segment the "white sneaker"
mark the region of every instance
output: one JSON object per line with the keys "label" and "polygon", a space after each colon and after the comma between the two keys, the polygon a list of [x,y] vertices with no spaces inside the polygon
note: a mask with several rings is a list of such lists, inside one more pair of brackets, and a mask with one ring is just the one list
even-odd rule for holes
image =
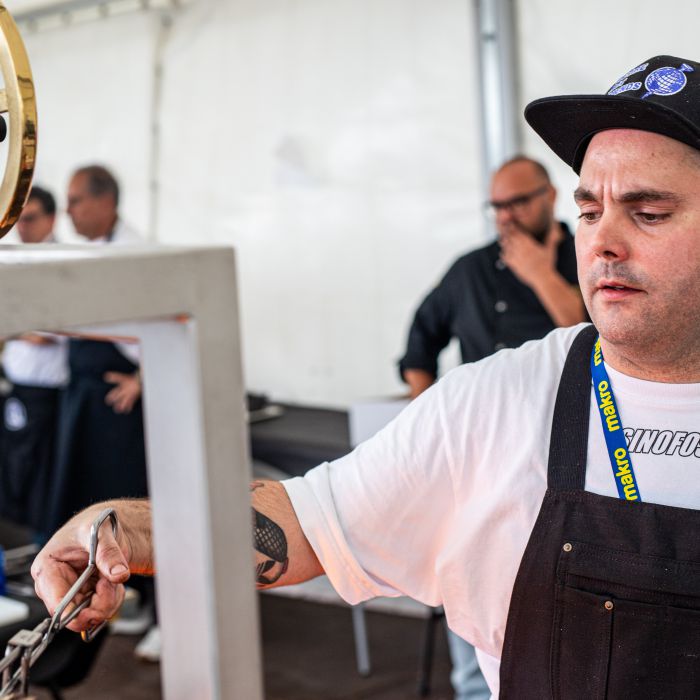
{"label": "white sneaker", "polygon": [[161,653],[161,636],[159,626],[153,625],[146,634],[135,647],[134,654],[138,659],[147,662],[156,663],[160,661]]}

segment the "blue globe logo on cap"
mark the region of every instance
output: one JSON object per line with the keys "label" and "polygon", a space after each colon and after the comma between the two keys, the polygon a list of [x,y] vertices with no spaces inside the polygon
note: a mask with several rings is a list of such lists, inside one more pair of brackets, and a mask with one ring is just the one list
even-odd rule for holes
{"label": "blue globe logo on cap", "polygon": [[683,90],[687,82],[686,72],[691,72],[695,69],[683,62],[680,68],[670,67],[670,66],[658,68],[648,75],[645,80],[644,85],[647,91],[642,97],[643,100],[651,95],[666,96],[674,95]]}

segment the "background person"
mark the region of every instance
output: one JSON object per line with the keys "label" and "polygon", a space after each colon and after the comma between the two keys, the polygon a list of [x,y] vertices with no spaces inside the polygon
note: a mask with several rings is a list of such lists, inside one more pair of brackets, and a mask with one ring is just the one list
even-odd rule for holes
{"label": "background person", "polygon": [[[57,526],[77,510],[104,498],[123,496],[145,496],[147,492],[146,461],[144,441],[138,346],[88,340],[71,339],[69,343],[70,381],[64,394],[60,413],[56,487],[51,517],[52,523]],[[113,175],[103,166],[89,166],[77,170],[72,177],[68,189],[68,212],[77,233],[92,243],[116,244],[138,241],[139,237],[118,217],[119,187]]]}
{"label": "background person", "polygon": [[[11,383],[11,390],[5,401],[2,428],[2,450],[0,456],[0,514],[16,523],[30,527],[41,541],[50,532],[46,518],[49,485],[53,468],[60,392],[68,380],[67,349],[64,339],[37,334],[26,334],[21,338],[8,340],[3,348],[2,362],[5,375]],[[49,243],[55,241],[53,233],[56,211],[55,199],[50,192],[34,185],[16,225],[21,241],[26,244]]]}
{"label": "background person", "polygon": [[454,336],[459,340],[462,362],[473,362],[504,348],[517,347],[526,341],[543,337],[555,327],[573,325],[586,319],[585,311],[577,284],[576,263],[573,237],[565,223],[556,221],[554,214],[556,191],[544,166],[533,159],[519,156],[504,163],[492,176],[488,206],[495,220],[499,240],[463,256],[454,263],[438,285],[419,306],[409,332],[406,352],[398,366],[413,399],[434,382],[438,372],[438,356]]}

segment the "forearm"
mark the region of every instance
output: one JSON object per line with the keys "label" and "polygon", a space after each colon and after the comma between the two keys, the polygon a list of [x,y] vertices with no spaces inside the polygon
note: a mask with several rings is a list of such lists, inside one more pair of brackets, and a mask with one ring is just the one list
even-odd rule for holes
{"label": "forearm", "polygon": [[[276,481],[257,481],[251,484],[253,514],[253,532],[256,563],[256,582],[259,588],[264,588],[302,582],[323,573],[321,566],[302,531],[284,487]],[[109,507],[114,508],[119,520],[127,558],[131,574],[154,574],[151,509],[150,501],[126,499],[109,501],[92,506],[80,515],[84,522],[92,522],[103,509]]]}
{"label": "forearm", "polygon": [[[263,588],[298,583],[322,574],[322,569],[300,526],[284,487],[276,481],[256,481],[251,484],[253,515],[253,540],[256,564],[256,582],[259,588]],[[112,508],[116,511],[121,531],[117,539],[122,546],[132,574],[154,574],[154,568],[151,505],[148,499],[123,499],[95,504],[79,514],[82,529],[87,529],[104,508]]]}
{"label": "forearm", "polygon": [[256,575],[256,584],[258,588],[268,588],[302,582],[322,574],[323,570],[302,530],[286,491],[279,482],[269,481],[256,481],[251,484]]}
{"label": "forearm", "polygon": [[409,387],[410,398],[414,399],[432,385],[436,378],[430,373],[424,370],[418,369],[405,369],[403,375],[405,381]]}
{"label": "forearm", "polygon": [[[94,626],[95,622],[108,619],[116,613],[124,599],[124,584],[131,574],[154,574],[154,564],[151,509],[149,500],[125,499],[98,503],[80,512],[55,533],[33,562],[31,569],[37,594],[52,613],[87,565],[92,524],[104,508],[114,508],[119,524],[114,537],[108,520],[101,527],[95,561],[100,575],[90,599],[90,603],[69,625],[71,630],[80,631]],[[261,588],[300,582],[324,573],[302,531],[284,487],[276,482],[255,482],[250,486],[253,493],[253,519],[257,585]]]}
{"label": "forearm", "polygon": [[586,319],[584,304],[578,287],[569,283],[566,279],[555,270],[552,270],[550,274],[538,277],[532,288],[545,309],[556,325],[560,327],[575,325]]}

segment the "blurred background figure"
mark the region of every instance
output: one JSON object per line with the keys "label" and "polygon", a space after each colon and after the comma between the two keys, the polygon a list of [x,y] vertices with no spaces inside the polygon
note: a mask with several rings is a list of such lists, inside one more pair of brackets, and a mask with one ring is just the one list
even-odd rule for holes
{"label": "blurred background figure", "polygon": [[[70,339],[68,352],[70,380],[63,397],[60,414],[56,480],[51,519],[52,525],[59,525],[78,509],[104,497],[147,496],[146,461],[144,445],[138,346],[97,341]],[[69,184],[67,210],[77,232],[90,242],[114,243],[139,239],[118,217],[119,188],[115,177],[103,166],[90,166],[76,171]]]}
{"label": "blurred background figure", "polygon": [[[5,345],[2,357],[3,370],[11,385],[4,407],[2,427],[2,450],[0,458],[0,514],[15,523],[31,527],[39,541],[47,534],[46,512],[48,492],[55,454],[56,432],[60,394],[68,379],[67,352],[66,342],[62,339],[38,334],[28,334],[18,339],[9,340]],[[16,226],[22,242],[28,244],[48,243],[54,241],[53,231],[56,212],[55,200],[50,192],[36,185],[32,190]]]}
{"label": "blurred background figure", "polygon": [[47,190],[35,185],[29,195],[27,201],[17,222],[16,228],[23,243],[47,243],[55,241],[53,232],[56,218],[56,205],[54,196]]}
{"label": "blurred background figure", "polygon": [[90,242],[115,243],[142,243],[142,238],[120,218],[118,210],[120,198],[119,186],[115,177],[106,167],[99,165],[89,165],[76,170],[70,179],[67,195],[67,211],[76,233]]}
{"label": "blurred background figure", "polygon": [[463,256],[454,263],[434,290],[429,293],[416,312],[409,334],[406,353],[398,365],[403,379],[408,385],[413,399],[437,379],[439,354],[454,337],[459,341],[462,362],[475,362],[503,348],[514,348],[529,340],[543,337],[557,326],[573,325],[586,319],[586,314],[578,287],[574,241],[571,232],[565,223],[557,221],[554,215],[556,191],[543,164],[520,155],[504,163],[493,175],[487,207],[494,220],[499,239]]}

